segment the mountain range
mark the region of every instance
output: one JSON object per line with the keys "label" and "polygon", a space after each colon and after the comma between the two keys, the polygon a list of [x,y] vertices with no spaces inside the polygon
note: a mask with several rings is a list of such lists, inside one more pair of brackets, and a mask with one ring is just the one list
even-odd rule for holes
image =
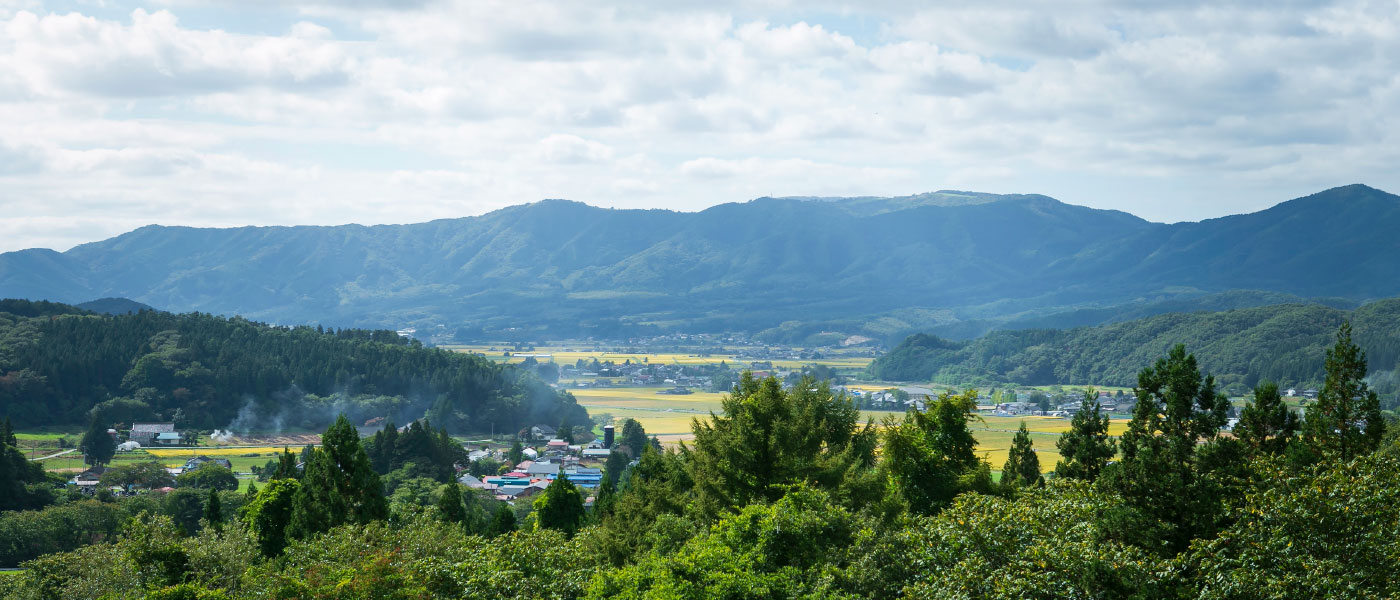
{"label": "mountain range", "polygon": [[1259,304],[1287,298],[1332,298],[1343,304],[1400,294],[1400,197],[1359,184],[1291,200],[1256,213],[1174,224],[1153,223],[1123,212],[1071,205],[1042,195],[1001,195],[947,191],[895,198],[764,198],[691,212],[605,209],[563,200],[546,200],[470,217],[407,225],[198,228],[153,225],[61,252],[37,248],[0,254],[0,296],[76,303],[102,297],[126,297],[164,310],[235,314],[267,322],[403,328],[481,339],[582,336],[617,337],[667,331],[747,332],[798,343],[825,334],[861,334],[894,341],[913,331],[930,330],[954,337],[972,337],[1009,323],[1076,314],[1094,324],[1155,305],[1248,290]]}

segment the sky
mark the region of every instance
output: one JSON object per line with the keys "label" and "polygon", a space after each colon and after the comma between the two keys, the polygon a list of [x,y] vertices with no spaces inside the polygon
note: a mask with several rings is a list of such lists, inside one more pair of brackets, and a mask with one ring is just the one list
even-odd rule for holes
{"label": "sky", "polygon": [[163,0],[155,2],[0,0],[0,252],[40,246],[62,250],[149,224],[205,226],[406,223],[474,215],[543,198],[567,198],[605,207],[692,210],[764,196],[906,195],[943,189],[1044,194],[1075,204],[1123,210],[1157,222],[1196,220],[1256,210],[1338,185],[1361,183],[1400,193],[1400,1],[1064,2],[725,1],[557,2],[474,0]]}

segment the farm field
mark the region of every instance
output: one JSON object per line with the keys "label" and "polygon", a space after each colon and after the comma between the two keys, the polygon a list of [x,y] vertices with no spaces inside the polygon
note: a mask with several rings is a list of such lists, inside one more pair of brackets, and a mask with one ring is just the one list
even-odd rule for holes
{"label": "farm field", "polygon": [[[540,347],[528,352],[512,352],[510,357],[505,356],[506,349],[491,350],[487,347],[473,346],[443,346],[454,351],[478,353],[498,362],[513,363],[523,362],[526,358],[533,357],[539,361],[552,361],[561,364],[575,364],[578,360],[591,361],[596,359],[601,362],[612,361],[619,364],[629,361],[662,364],[694,365],[727,363],[731,365],[746,365],[752,359],[739,359],[733,354],[715,354],[705,355],[674,353],[636,353],[574,350],[563,348]],[[863,369],[874,359],[867,357],[848,357],[839,356],[820,359],[774,359],[770,361],[777,368],[793,368],[814,364],[820,364],[839,369]]]}
{"label": "farm field", "polygon": [[[710,411],[720,411],[721,393],[698,393],[687,395],[665,395],[657,393],[663,388],[611,388],[571,390],[580,404],[588,408],[590,414],[610,414],[616,423],[630,417],[641,423],[649,435],[656,435],[664,444],[671,446],[691,438],[691,421],[695,418],[706,419]],[[977,452],[991,463],[992,470],[999,470],[1006,460],[1014,434],[1022,421],[1026,423],[1043,471],[1051,471],[1060,458],[1055,445],[1060,435],[1070,428],[1070,419],[1038,416],[1017,417],[983,416],[969,424],[978,442]],[[870,420],[878,425],[887,417],[901,418],[902,413],[893,411],[862,411],[862,420]],[[1118,436],[1126,429],[1127,420],[1116,419],[1110,422],[1110,435]]]}

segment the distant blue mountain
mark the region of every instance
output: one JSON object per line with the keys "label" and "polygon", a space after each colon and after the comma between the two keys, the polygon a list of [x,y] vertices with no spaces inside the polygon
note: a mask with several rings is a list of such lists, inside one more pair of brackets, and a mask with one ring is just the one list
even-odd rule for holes
{"label": "distant blue mountain", "polygon": [[284,323],[400,327],[491,337],[619,336],[667,330],[744,331],[799,338],[827,330],[887,337],[923,328],[967,326],[972,336],[1005,322],[1126,304],[1135,306],[1243,289],[1301,297],[1328,297],[1351,301],[1400,295],[1400,197],[1354,184],[1294,200],[1260,212],[1192,223],[1157,224],[1120,212],[1069,205],[1045,196],[939,192],[899,198],[765,198],[688,213],[660,210],[611,210],[556,199],[511,207],[480,216],[408,225],[207,229],[152,226],[62,252],[30,250],[0,254],[0,296],[75,302],[100,297],[123,297],[177,312],[200,311]]}

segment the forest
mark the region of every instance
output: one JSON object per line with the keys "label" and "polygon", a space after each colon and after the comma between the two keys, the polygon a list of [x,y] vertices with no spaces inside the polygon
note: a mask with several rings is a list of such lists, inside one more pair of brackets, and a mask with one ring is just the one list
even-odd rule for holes
{"label": "forest", "polygon": [[1274,381],[1286,386],[1317,387],[1324,377],[1323,357],[1339,324],[1348,319],[1355,329],[1358,344],[1367,352],[1374,378],[1388,405],[1394,407],[1396,387],[1392,380],[1400,364],[1400,331],[1393,327],[1400,315],[1400,298],[1373,302],[1350,311],[1317,304],[1284,304],[1216,312],[1174,313],[1092,327],[996,331],[972,341],[952,341],[925,334],[912,335],[869,367],[871,375],[881,380],[934,382],[954,385],[1012,383],[1026,385],[1048,384],[1130,386],[1136,383],[1137,369],[1180,342],[1193,349],[1203,369],[1215,375],[1217,382],[1234,395],[1242,395],[1260,381]]}
{"label": "forest", "polygon": [[587,414],[567,393],[558,392],[526,371],[494,364],[480,357],[426,348],[391,331],[277,326],[198,313],[176,314],[154,311],[106,316],[57,303],[0,300],[0,406],[16,426],[86,425],[95,419],[105,424],[158,419],[173,421],[182,429],[240,428],[271,431],[286,428],[321,429],[341,413],[358,423],[379,416],[405,423],[429,415],[435,424],[454,432],[514,431],[537,423],[586,422]]}
{"label": "forest", "polygon": [[[1024,426],[1005,465],[990,465],[973,452],[976,389],[942,395],[925,410],[865,423],[849,399],[813,379],[787,390],[776,380],[743,375],[717,414],[693,420],[694,441],[668,451],[641,442],[641,452],[613,453],[591,498],[563,476],[513,512],[454,482],[386,492],[386,469],[416,461],[460,461],[460,457],[433,457],[433,433],[423,428],[408,445],[384,432],[364,441],[340,418],[300,462],[287,455],[260,489],[233,499],[210,492],[190,529],[159,511],[111,517],[124,523],[119,532],[23,563],[24,572],[0,578],[0,595],[9,598],[773,598],[1393,598],[1400,593],[1400,438],[1366,383],[1367,359],[1344,322],[1323,359],[1324,383],[1303,416],[1289,409],[1273,383],[1260,382],[1233,432],[1223,432],[1229,403],[1187,348],[1179,344],[1144,365],[1135,381],[1138,403],[1125,433],[1111,438],[1095,392],[1086,389],[1072,428],[1057,443],[1063,459],[1044,477]],[[104,507],[103,499],[69,501],[32,514],[74,506]]]}

